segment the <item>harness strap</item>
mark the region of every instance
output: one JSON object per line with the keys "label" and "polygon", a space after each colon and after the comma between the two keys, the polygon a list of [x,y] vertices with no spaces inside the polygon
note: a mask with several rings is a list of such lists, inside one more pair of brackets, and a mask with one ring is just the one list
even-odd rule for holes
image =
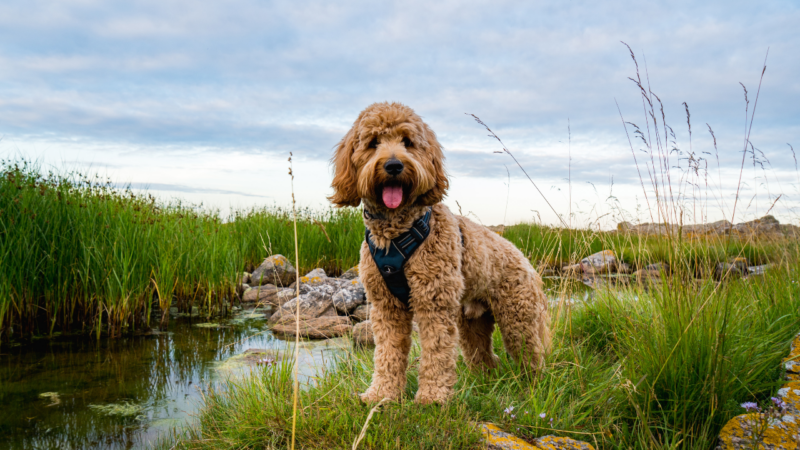
{"label": "harness strap", "polygon": [[391,241],[388,249],[382,249],[375,246],[370,239],[371,234],[368,228],[365,229],[365,239],[369,247],[372,256],[390,292],[408,307],[411,290],[404,272],[405,263],[426,239],[430,232],[429,224],[431,215],[430,208],[424,216],[414,222],[409,230]]}

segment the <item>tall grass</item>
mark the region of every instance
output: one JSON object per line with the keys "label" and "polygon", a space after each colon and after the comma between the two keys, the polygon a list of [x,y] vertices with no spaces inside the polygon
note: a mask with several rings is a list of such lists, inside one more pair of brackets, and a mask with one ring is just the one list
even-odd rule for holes
{"label": "tall grass", "polygon": [[[37,165],[26,161],[4,162],[0,167],[0,344],[12,338],[63,331],[105,333],[113,337],[148,324],[154,307],[161,308],[162,325],[172,305],[185,312],[195,305],[209,315],[223,313],[235,299],[235,284],[241,271],[254,269],[269,253],[282,253],[294,260],[293,235],[289,213],[277,207],[234,212],[230,217],[222,218],[218,213],[180,204],[162,204],[149,195],[138,195],[127,189],[115,188],[111,182],[77,173],[43,173]],[[350,267],[357,262],[357,248],[363,238],[360,217],[355,210],[329,211],[322,212],[301,211],[298,222],[301,272],[320,266],[332,271]]]}

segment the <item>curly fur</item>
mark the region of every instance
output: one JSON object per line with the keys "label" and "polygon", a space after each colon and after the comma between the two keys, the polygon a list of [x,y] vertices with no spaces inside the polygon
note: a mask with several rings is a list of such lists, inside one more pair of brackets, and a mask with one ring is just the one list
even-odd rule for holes
{"label": "curly fur", "polygon": [[[368,299],[372,303],[371,318],[376,347],[374,358],[375,367],[371,385],[361,396],[363,401],[371,403],[387,398],[397,401],[404,392],[413,318],[418,322],[422,352],[419,371],[419,387],[414,400],[420,403],[443,403],[451,397],[456,379],[457,341],[466,364],[473,368],[495,368],[498,357],[493,354],[491,336],[496,322],[500,328],[505,348],[512,357],[535,369],[539,367],[550,345],[549,318],[541,279],[518,249],[505,239],[466,218],[454,215],[441,202],[449,186],[442,149],[434,133],[410,107],[397,103],[375,103],[360,113],[353,126],[339,144],[332,160],[335,174],[332,184],[335,193],[329,198],[336,206],[357,206],[362,203],[369,214],[364,217],[375,245],[384,249],[391,240],[409,229],[412,223],[432,207],[430,235],[406,263],[405,273],[412,290],[408,308],[389,292],[365,242],[362,246],[359,268]],[[380,196],[383,187],[392,183],[402,185],[403,199],[399,207],[392,209],[385,206]],[[393,158],[403,162],[404,171],[393,177],[383,169],[386,161]]]}

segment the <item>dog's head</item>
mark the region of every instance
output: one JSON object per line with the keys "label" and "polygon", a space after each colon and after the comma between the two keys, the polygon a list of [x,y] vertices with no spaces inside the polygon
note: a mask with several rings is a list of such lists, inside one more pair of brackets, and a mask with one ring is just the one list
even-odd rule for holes
{"label": "dog's head", "polygon": [[381,208],[392,210],[411,205],[431,206],[441,201],[445,195],[449,185],[444,166],[444,155],[434,133],[411,108],[401,104],[384,102],[372,104],[360,113],[353,126],[338,145],[332,160],[335,174],[332,183],[334,194],[328,199],[337,206],[358,206],[363,198]]}

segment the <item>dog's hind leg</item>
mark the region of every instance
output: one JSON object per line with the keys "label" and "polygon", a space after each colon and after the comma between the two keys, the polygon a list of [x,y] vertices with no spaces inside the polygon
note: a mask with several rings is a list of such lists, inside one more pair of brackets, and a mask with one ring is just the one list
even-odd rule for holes
{"label": "dog's hind leg", "polygon": [[549,317],[546,298],[541,288],[541,281],[537,276],[525,270],[526,273],[512,274],[506,272],[506,278],[497,298],[492,299],[492,310],[498,323],[506,350],[513,359],[534,369],[538,369],[543,361],[544,355],[549,351],[550,345]]}
{"label": "dog's hind leg", "polygon": [[463,310],[459,318],[458,329],[459,327],[459,341],[462,355],[467,366],[472,369],[493,368],[497,367],[498,357],[493,353],[492,344],[492,335],[494,328],[495,321],[494,317],[490,311],[486,311],[478,317],[469,319]]}
{"label": "dog's hind leg", "polygon": [[367,403],[376,403],[385,398],[392,400],[398,400],[405,388],[406,380],[406,372],[411,341],[412,321],[412,313],[408,309],[397,306],[394,301],[387,299],[380,301],[374,302],[370,312],[370,318],[376,345],[374,356],[374,371],[371,384],[365,393],[361,394],[360,399]]}

